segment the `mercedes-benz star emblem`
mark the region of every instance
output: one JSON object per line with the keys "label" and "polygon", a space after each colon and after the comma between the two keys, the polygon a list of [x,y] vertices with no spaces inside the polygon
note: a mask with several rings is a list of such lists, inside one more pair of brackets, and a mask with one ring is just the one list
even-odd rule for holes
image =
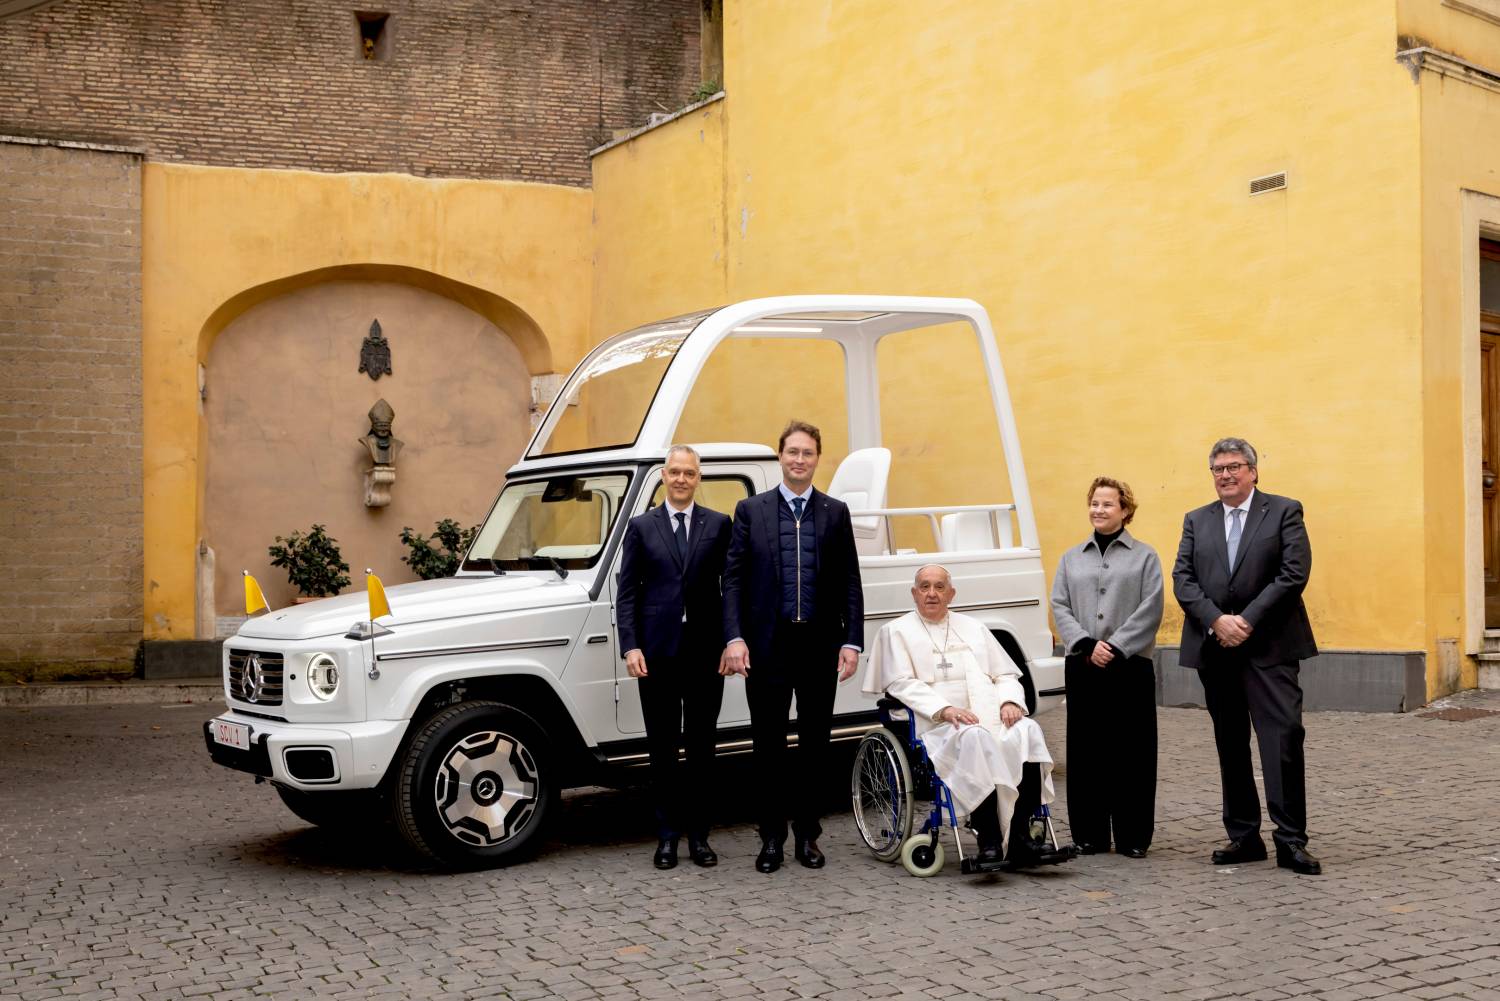
{"label": "mercedes-benz star emblem", "polygon": [[245,701],[256,703],[264,683],[264,669],[258,654],[252,653],[247,659],[242,680]]}

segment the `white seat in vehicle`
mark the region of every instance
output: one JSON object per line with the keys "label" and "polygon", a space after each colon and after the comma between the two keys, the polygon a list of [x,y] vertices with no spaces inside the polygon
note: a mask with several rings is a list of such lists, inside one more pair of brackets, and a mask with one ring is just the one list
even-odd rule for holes
{"label": "white seat in vehicle", "polygon": [[942,549],[946,552],[965,551],[979,551],[995,549],[1007,549],[1012,547],[1010,512],[999,512],[994,516],[998,521],[1000,537],[996,539],[991,513],[982,511],[968,511],[946,514],[939,519]]}
{"label": "white seat in vehicle", "polygon": [[[840,463],[827,491],[828,495],[842,501],[853,511],[886,507],[888,478],[891,461],[891,450],[881,447],[854,450]],[[886,552],[885,518],[881,516],[864,516],[852,518],[857,550],[862,555],[877,555]]]}

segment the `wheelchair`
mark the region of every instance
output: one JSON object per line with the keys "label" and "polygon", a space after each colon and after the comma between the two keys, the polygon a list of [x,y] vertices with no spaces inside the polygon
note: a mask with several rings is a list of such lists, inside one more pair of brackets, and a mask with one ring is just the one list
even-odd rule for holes
{"label": "wheelchair", "polygon": [[[983,863],[965,853],[956,811],[948,787],[936,774],[917,731],[912,712],[902,702],[887,696],[877,701],[882,726],[863,737],[856,753],[851,779],[851,793],[854,818],[861,837],[876,859],[890,863],[899,861],[912,876],[929,877],[937,874],[945,865],[945,851],[940,839],[943,827],[950,828],[962,872],[967,875],[1009,870],[1007,862]],[[1046,864],[1055,864],[1073,858],[1072,846],[1059,846],[1047,804],[1039,804],[1031,819],[1029,832],[1034,842],[1049,845]],[[933,803],[915,835],[918,802]]]}

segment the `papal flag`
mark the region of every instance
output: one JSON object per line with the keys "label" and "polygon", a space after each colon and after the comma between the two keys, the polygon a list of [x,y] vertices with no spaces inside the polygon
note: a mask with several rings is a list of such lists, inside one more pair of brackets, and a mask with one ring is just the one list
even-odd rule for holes
{"label": "papal flag", "polygon": [[244,582],[246,615],[250,616],[262,611],[269,611],[269,605],[258,582],[248,571],[242,571]]}
{"label": "papal flag", "polygon": [[367,584],[370,618],[372,622],[381,616],[390,615],[391,611],[382,582],[371,570],[367,568]]}

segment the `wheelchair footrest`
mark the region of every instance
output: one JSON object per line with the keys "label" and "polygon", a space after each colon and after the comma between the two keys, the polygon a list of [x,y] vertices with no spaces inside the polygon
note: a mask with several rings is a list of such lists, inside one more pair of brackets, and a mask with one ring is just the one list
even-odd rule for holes
{"label": "wheelchair footrest", "polygon": [[961,863],[961,872],[966,875],[976,874],[999,873],[1006,870],[1006,864],[1002,859],[989,862],[982,862],[976,857],[965,857]]}
{"label": "wheelchair footrest", "polygon": [[1012,871],[1049,865],[1058,865],[1072,860],[1078,856],[1076,845],[1070,844],[1039,851],[1014,861],[1008,859],[1004,864],[1007,871]]}

